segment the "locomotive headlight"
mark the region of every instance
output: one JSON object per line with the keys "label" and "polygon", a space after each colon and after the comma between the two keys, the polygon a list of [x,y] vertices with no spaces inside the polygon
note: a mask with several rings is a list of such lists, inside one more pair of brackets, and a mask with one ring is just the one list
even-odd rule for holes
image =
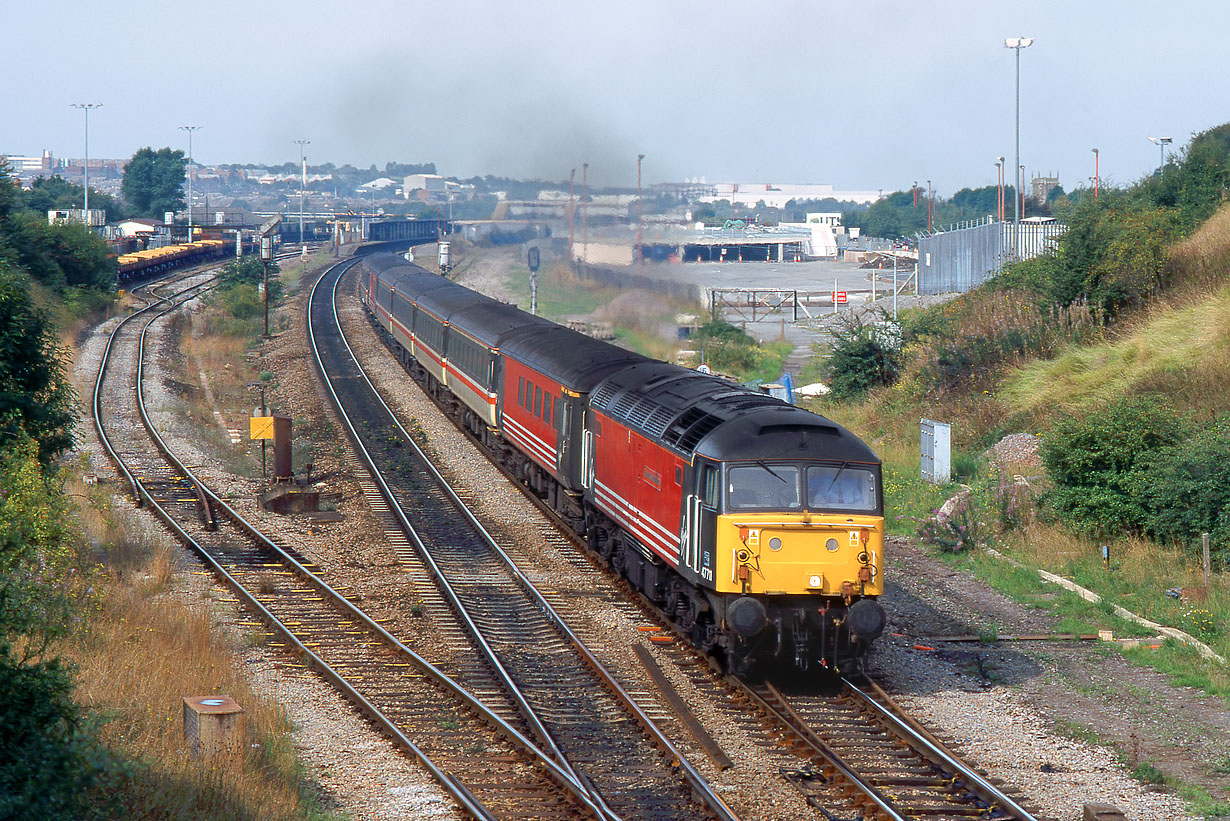
{"label": "locomotive headlight", "polygon": [[834,538],[829,538],[826,543],[826,549],[831,552],[835,552],[839,549],[839,545],[838,541]]}
{"label": "locomotive headlight", "polygon": [[817,574],[814,574],[809,577],[809,587],[814,588],[822,588],[823,579],[821,575]]}

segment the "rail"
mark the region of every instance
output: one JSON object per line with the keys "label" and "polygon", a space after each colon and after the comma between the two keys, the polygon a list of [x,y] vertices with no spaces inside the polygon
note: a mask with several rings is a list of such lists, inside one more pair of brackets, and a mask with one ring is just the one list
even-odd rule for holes
{"label": "rail", "polygon": [[[680,765],[685,780],[704,805],[722,819],[733,821],[737,817],[695,768],[575,634],[467,507],[414,441],[381,397],[345,339],[336,305],[336,291],[343,272],[335,266],[314,282],[308,302],[309,341],[319,373],[356,448],[405,532],[418,546],[425,562],[431,567],[439,585],[444,592],[511,693],[519,693],[520,689],[511,679],[470,618],[455,591],[441,572],[412,524],[405,515],[346,411],[321,356],[311,317],[312,307],[317,301],[317,292],[330,273],[337,272],[329,288],[329,310],[341,341],[363,383],[402,435],[403,440],[411,447],[468,523],[541,611],[657,745]],[[526,715],[527,721],[541,728],[546,740],[551,737],[537,716]],[[534,714],[524,695],[516,695],[520,710]],[[554,754],[563,755],[553,741],[547,741]]]}
{"label": "rail", "polygon": [[[197,539],[191,535],[128,468],[109,438],[103,423],[99,399],[114,341],[120,329],[133,319],[164,302],[172,303],[158,315],[162,316],[182,304],[163,297],[121,321],[109,339],[100,367],[93,406],[94,424],[104,449],[119,471],[131,482],[138,499],[142,499],[184,543],[196,551],[220,580],[267,625],[290,644],[307,665],[328,680],[372,722],[419,761],[461,807],[478,819],[495,818],[455,776],[441,769],[385,715],[351,685],[340,673],[296,637],[295,633],[241,584]],[[196,475],[163,444],[159,449],[164,459],[205,493],[215,509],[223,512],[229,521],[254,542],[272,553],[330,600],[332,604],[363,625],[415,665],[438,685],[451,693],[552,774],[555,781],[595,815],[602,818],[602,809],[591,801],[586,790],[518,730],[425,659],[418,655],[266,536],[197,479]],[[144,409],[139,361],[136,387],[142,424],[152,433],[154,428]],[[149,322],[141,330],[142,348]]]}

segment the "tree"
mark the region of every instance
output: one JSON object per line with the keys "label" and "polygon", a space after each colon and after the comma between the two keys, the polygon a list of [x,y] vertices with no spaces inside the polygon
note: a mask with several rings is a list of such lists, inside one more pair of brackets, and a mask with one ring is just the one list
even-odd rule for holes
{"label": "tree", "polygon": [[[84,191],[83,186],[68,181],[57,175],[49,177],[39,177],[34,180],[30,189],[24,193],[25,205],[40,216],[45,216],[47,211],[63,209],[79,209],[84,207]],[[111,196],[96,190],[91,190],[91,205],[96,209],[101,209],[107,212],[109,218],[118,218],[124,213],[119,201]]]}
{"label": "tree", "polygon": [[75,394],[57,352],[54,332],[45,315],[35,307],[31,299],[27,277],[0,258],[0,447],[27,435],[37,443],[39,459],[45,464],[72,445],[73,435]]}
{"label": "tree", "polygon": [[125,167],[122,190],[125,201],[135,215],[149,217],[160,217],[167,211],[177,210],[184,206],[183,192],[186,164],[184,152],[165,147],[156,151],[148,146],[138,150]]}

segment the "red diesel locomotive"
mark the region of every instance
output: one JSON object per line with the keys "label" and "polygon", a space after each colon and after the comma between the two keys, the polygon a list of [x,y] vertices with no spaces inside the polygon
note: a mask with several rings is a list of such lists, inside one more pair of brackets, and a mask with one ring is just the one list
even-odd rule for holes
{"label": "red diesel locomotive", "polygon": [[863,441],[830,420],[728,381],[655,360],[594,339],[469,290],[391,255],[375,254],[360,260],[362,299],[396,356],[423,388],[597,553],[659,608],[702,650],[724,658],[736,672],[756,666],[836,667],[862,655],[884,627],[885,615],[875,598],[882,593],[884,528],[880,461]]}

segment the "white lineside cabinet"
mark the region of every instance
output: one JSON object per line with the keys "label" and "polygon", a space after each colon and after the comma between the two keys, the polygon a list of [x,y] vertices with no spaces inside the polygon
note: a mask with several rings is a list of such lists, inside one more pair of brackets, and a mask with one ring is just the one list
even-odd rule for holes
{"label": "white lineside cabinet", "polygon": [[921,476],[923,480],[936,484],[946,484],[951,479],[951,428],[950,424],[923,418],[921,422]]}

